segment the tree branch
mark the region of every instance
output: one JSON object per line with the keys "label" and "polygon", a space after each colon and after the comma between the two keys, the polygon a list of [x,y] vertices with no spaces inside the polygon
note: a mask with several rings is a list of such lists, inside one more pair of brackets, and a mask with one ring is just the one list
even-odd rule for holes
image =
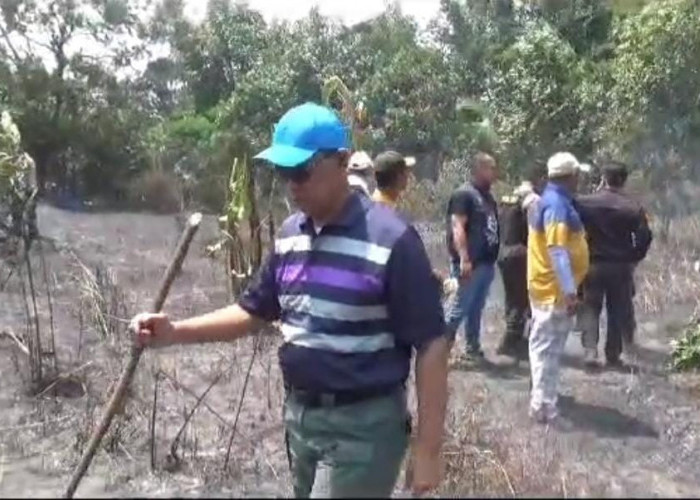
{"label": "tree branch", "polygon": [[9,33],[4,26],[0,25],[0,33],[5,41],[12,55],[15,65],[19,65],[22,59],[12,43],[9,37]]}

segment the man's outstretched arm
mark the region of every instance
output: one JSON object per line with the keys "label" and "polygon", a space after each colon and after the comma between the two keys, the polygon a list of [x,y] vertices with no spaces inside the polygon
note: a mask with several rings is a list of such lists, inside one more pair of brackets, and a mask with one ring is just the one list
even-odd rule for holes
{"label": "man's outstretched arm", "polygon": [[236,304],[207,314],[179,321],[172,322],[166,314],[142,314],[135,317],[132,321],[132,330],[138,334],[138,340],[144,347],[164,347],[169,345],[214,342],[232,341],[246,335],[264,323]]}
{"label": "man's outstretched arm", "polygon": [[238,303],[203,315],[172,323],[166,314],[139,314],[131,321],[131,330],[137,334],[137,342],[146,347],[161,347],[174,344],[183,344],[230,341],[235,340],[254,331],[266,321],[272,321],[279,317],[280,309],[277,294],[275,275],[275,257],[272,253],[266,259],[259,272],[239,299]]}

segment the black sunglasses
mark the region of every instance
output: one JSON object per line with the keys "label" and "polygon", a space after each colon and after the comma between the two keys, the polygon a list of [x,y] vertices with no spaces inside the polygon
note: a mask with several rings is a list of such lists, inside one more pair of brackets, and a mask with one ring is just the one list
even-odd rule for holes
{"label": "black sunglasses", "polygon": [[314,167],[322,160],[330,156],[337,154],[337,151],[321,151],[308,160],[304,163],[295,167],[275,167],[274,170],[283,180],[297,184],[302,184],[308,181],[311,176]]}
{"label": "black sunglasses", "polygon": [[276,173],[283,181],[290,182],[297,184],[302,184],[308,181],[311,175],[312,164],[304,164],[306,165],[289,168],[281,167],[275,167],[274,170]]}

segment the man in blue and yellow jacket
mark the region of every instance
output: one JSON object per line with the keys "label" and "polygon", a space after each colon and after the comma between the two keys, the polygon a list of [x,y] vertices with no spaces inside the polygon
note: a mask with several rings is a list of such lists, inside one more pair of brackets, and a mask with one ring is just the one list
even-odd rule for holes
{"label": "man in blue and yellow jacket", "polygon": [[573,204],[573,198],[578,182],[579,173],[585,169],[571,153],[557,153],[548,160],[547,167],[549,181],[536,205],[529,214],[528,259],[527,258],[528,288],[532,313],[532,324],[529,343],[529,351],[532,380],[530,415],[542,424],[552,421],[557,417],[557,391],[560,363],[568,335],[572,328],[577,304],[577,289],[588,271],[589,255],[583,224]]}

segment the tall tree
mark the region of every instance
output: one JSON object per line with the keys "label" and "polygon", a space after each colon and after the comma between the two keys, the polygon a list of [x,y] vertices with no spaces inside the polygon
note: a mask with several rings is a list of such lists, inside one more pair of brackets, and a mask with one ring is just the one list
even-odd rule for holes
{"label": "tall tree", "polygon": [[19,111],[17,119],[27,149],[36,160],[38,185],[41,190],[49,180],[61,183],[67,178],[67,157],[80,148],[75,142],[83,127],[82,118],[90,114],[91,106],[103,103],[120,91],[116,83],[116,72],[130,65],[140,51],[132,36],[139,16],[134,3],[127,0],[53,0],[45,2],[33,0],[5,0],[0,6],[2,17],[0,21],[0,52],[10,61],[9,88],[10,104]]}
{"label": "tall tree", "polygon": [[590,138],[583,126],[585,122],[579,98],[579,84],[586,76],[574,49],[548,24],[535,20],[512,45],[498,56],[494,69],[490,76],[484,98],[493,117],[502,150],[512,174],[539,158],[545,158],[559,149],[570,150],[579,155],[587,155],[591,150]]}
{"label": "tall tree", "polygon": [[665,221],[664,227],[667,231],[671,218],[692,206],[691,199],[682,188],[683,180],[700,180],[700,172],[696,160],[700,154],[700,73],[697,68],[700,57],[700,7],[695,0],[665,0],[650,4],[637,14],[626,18],[619,24],[615,60],[611,70],[613,84],[609,90],[608,121],[602,132],[612,151],[644,167],[648,179],[657,196],[656,210]]}

